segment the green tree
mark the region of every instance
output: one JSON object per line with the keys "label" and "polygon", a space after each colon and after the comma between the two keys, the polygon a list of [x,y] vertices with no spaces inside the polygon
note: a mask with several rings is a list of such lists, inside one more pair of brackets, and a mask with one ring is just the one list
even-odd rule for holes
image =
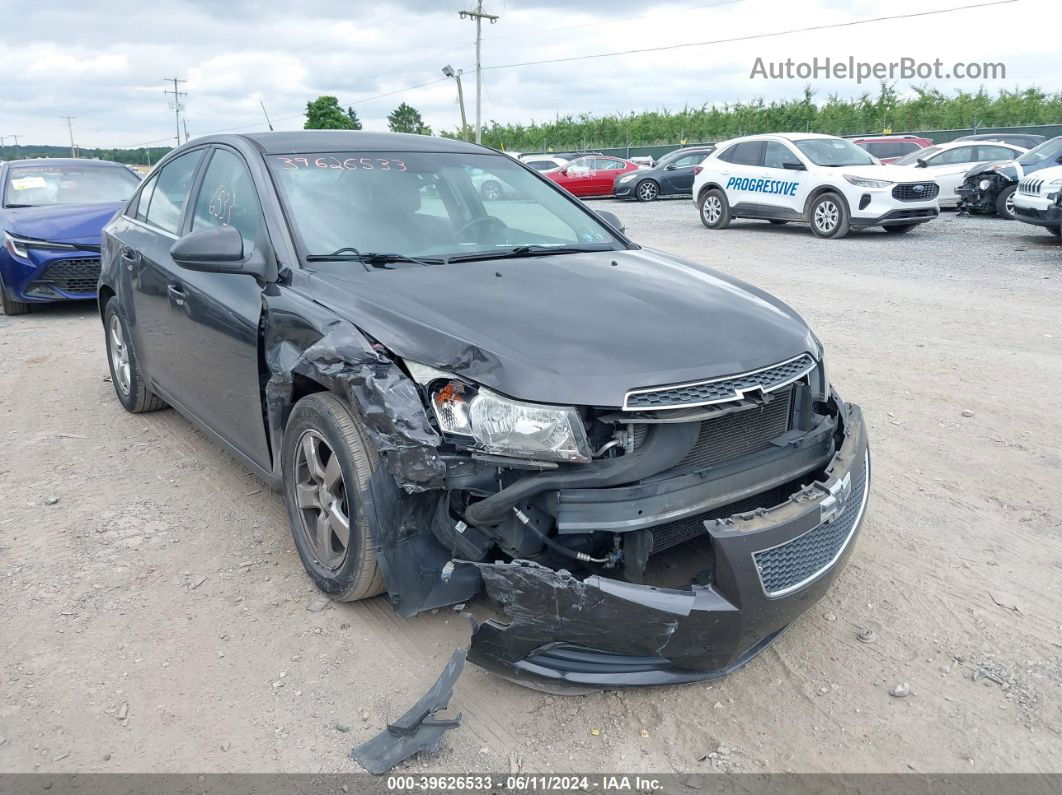
{"label": "green tree", "polygon": [[306,121],[303,129],[353,129],[351,125],[352,119],[341,109],[336,96],[324,95],[311,102],[307,102]]}
{"label": "green tree", "polygon": [[362,130],[363,128],[362,124],[356,113],[352,107],[348,106],[347,115],[350,125],[350,129],[355,130]]}
{"label": "green tree", "polygon": [[403,101],[393,112],[388,115],[389,128],[393,132],[431,135],[432,131],[423,121],[420,112]]}

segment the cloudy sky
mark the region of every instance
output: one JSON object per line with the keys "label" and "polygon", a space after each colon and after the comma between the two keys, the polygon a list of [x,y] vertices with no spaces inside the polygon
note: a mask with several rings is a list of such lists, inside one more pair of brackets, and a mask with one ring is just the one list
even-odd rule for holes
{"label": "cloudy sky", "polygon": [[[74,116],[75,139],[82,146],[162,145],[173,141],[174,125],[162,77],[186,77],[188,130],[194,136],[223,130],[266,130],[259,102],[263,101],[277,129],[302,127],[306,100],[329,93],[355,108],[368,129],[386,129],[386,114],[402,100],[416,106],[435,131],[459,127],[455,85],[439,72],[446,63],[463,70],[470,121],[474,113],[474,25],[458,15],[472,0],[301,0],[297,3],[201,0],[0,0],[0,136],[20,135],[23,143],[67,144],[66,115]],[[1007,79],[985,82],[989,88],[1036,85],[1062,91],[1059,36],[1062,8],[1056,0],[1021,0],[937,15],[579,61],[513,66],[528,62],[725,39],[972,5],[990,0],[684,0],[650,3],[640,0],[485,0],[485,10],[502,16],[497,24],[485,26],[483,117],[504,122],[551,119],[555,114],[600,113],[792,96],[809,81],[799,79],[770,81],[749,78],[755,59],[807,61],[814,57],[888,62],[900,59],[1003,62]],[[877,89],[873,82],[811,80],[821,98],[832,91],[847,96]],[[930,81],[943,90],[979,87],[981,80]]]}

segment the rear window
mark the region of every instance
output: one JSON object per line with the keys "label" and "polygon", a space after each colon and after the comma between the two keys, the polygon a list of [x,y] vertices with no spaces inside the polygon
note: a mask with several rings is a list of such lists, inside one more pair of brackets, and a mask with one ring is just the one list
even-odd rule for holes
{"label": "rear window", "polygon": [[896,158],[920,149],[919,145],[913,142],[907,142],[891,141],[889,142],[871,142],[860,144],[860,146],[879,159],[888,158]]}

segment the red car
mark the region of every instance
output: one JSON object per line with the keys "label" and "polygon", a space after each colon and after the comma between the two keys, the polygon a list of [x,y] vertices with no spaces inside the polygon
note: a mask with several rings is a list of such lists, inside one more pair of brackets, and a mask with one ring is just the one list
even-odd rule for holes
{"label": "red car", "polygon": [[579,158],[562,167],[541,173],[561,185],[575,196],[612,196],[615,180],[626,173],[639,169],[638,165],[630,161],[619,158],[598,155]]}
{"label": "red car", "polygon": [[862,148],[885,164],[890,163],[899,158],[914,151],[934,145],[934,140],[911,135],[883,135],[851,139],[854,144]]}

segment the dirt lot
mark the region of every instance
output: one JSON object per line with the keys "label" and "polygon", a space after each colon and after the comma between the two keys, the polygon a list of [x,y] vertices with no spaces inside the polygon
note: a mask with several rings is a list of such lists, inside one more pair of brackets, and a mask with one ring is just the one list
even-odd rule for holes
{"label": "dirt lot", "polygon": [[[902,238],[871,230],[840,241],[819,241],[804,228],[745,222],[721,233],[704,230],[688,201],[645,205],[595,203],[621,214],[635,240],[716,265],[778,294],[804,314],[826,345],[834,382],[845,397],[864,406],[876,459],[869,515],[849,566],[828,596],[771,649],[730,678],[712,684],[563,698],[526,690],[468,666],[452,705],[466,717],[438,755],[413,759],[403,771],[683,771],[1062,771],[1062,248],[1040,230],[991,218],[963,219],[951,214]],[[348,606],[322,603],[299,566],[280,499],[172,411],[133,417],[121,410],[107,381],[101,327],[91,306],[60,306],[0,323],[0,771],[357,771],[348,752],[419,698],[470,629],[448,610],[406,621],[393,614],[385,598]],[[856,637],[867,628],[877,637],[869,644]],[[905,682],[909,696],[889,695]]]}

